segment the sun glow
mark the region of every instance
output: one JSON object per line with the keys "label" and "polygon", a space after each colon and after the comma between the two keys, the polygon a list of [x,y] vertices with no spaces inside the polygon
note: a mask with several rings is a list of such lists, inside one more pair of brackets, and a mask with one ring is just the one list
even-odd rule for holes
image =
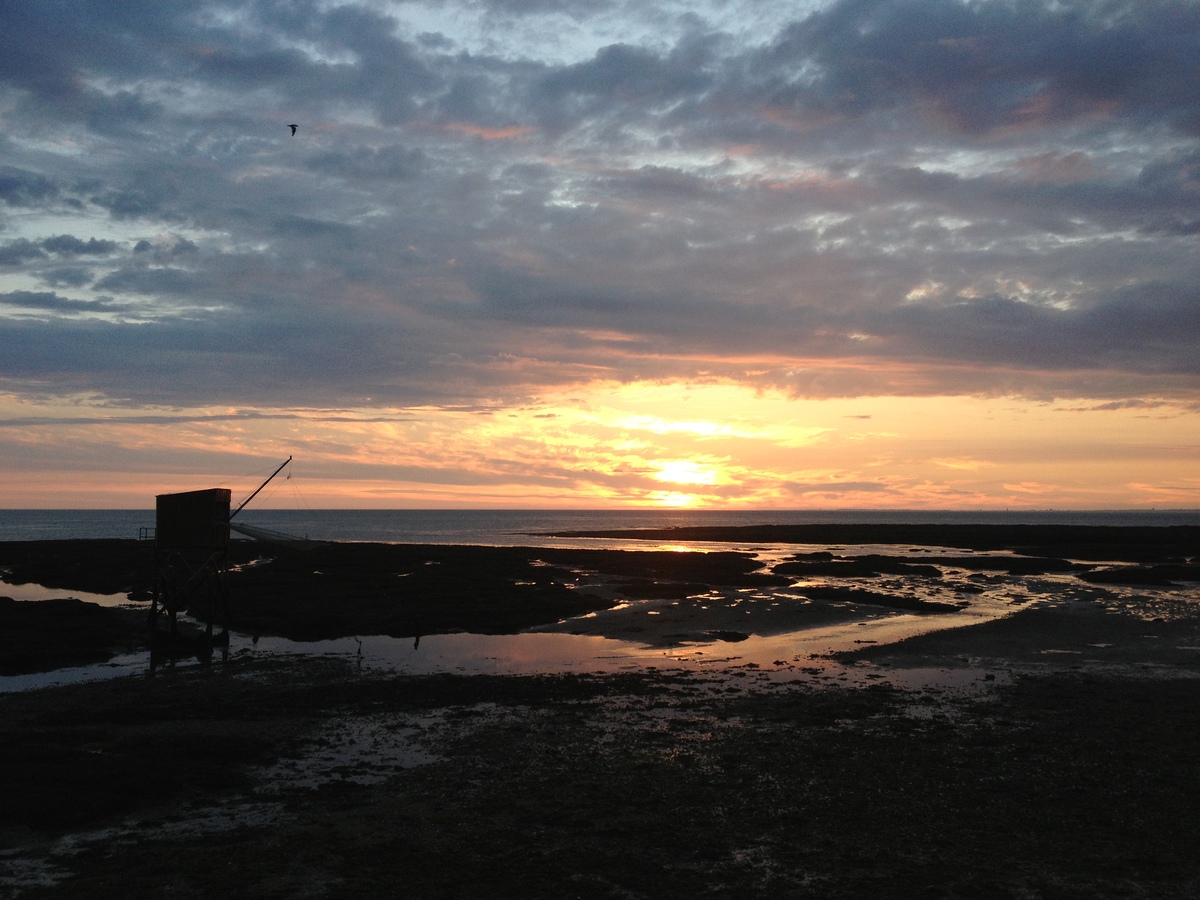
{"label": "sun glow", "polygon": [[955,397],[803,399],[731,383],[600,383],[492,408],[118,408],[97,397],[32,398],[0,393],[0,507],[142,507],[166,491],[226,485],[292,454],[294,483],[312,508],[481,507],[597,508],[631,506],[686,508],[1114,508],[1144,506],[1200,507],[1193,457],[1200,435],[1196,412],[1168,402],[1133,409],[1000,398]]}
{"label": "sun glow", "polygon": [[701,499],[695,495],[681,492],[651,492],[650,498],[659,505],[674,508],[693,508],[703,505]]}
{"label": "sun glow", "polygon": [[659,471],[653,477],[660,481],[682,484],[710,485],[718,483],[721,474],[715,467],[690,460],[668,460],[655,463]]}
{"label": "sun glow", "polygon": [[746,432],[739,432],[729,425],[705,421],[673,421],[657,416],[639,415],[626,418],[613,423],[628,429],[649,431],[661,435],[676,433],[686,433],[701,437],[711,438],[736,435],[749,436]]}

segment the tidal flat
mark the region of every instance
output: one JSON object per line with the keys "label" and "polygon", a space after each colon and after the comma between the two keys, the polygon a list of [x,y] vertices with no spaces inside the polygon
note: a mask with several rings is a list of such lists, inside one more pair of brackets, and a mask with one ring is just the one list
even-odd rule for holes
{"label": "tidal flat", "polygon": [[[448,633],[580,634],[671,650],[671,656],[613,670],[506,674],[412,674],[367,666],[355,654],[274,655],[245,652],[111,679],[0,693],[0,895],[18,897],[457,897],[480,893],[504,897],[1194,897],[1200,889],[1200,819],[1200,618],[1195,571],[1196,535],[1151,530],[1124,545],[1092,533],[1070,535],[1070,546],[992,541],[969,548],[938,535],[796,542],[723,534],[716,554],[336,544],[323,556],[259,563],[261,548],[237,547],[235,627],[300,638],[390,634],[404,639]],[[0,546],[4,577],[71,591],[140,591],[137,542],[17,542]],[[88,636],[101,658],[141,638],[141,609],[77,604],[34,622],[38,601],[1,604],[4,662],[53,666],[55,637]],[[800,651],[803,635],[830,628],[853,635],[821,652]],[[741,650],[756,643],[793,652],[752,659]],[[77,627],[81,616],[111,619],[103,628]],[[46,656],[12,650],[41,640]]]}

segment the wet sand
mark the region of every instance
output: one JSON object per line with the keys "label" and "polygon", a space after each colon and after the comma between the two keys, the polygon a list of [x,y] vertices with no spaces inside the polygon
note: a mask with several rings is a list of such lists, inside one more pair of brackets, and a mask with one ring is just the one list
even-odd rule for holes
{"label": "wet sand", "polygon": [[653,673],[618,676],[386,678],[358,674],[346,660],[309,660],[173,673],[172,677],[103,682],[0,697],[0,889],[27,898],[461,896],[570,897],[1193,897],[1198,880],[1200,692],[1194,669],[1149,677],[1056,670],[971,694],[769,681],[746,671],[710,676]]}
{"label": "wet sand", "polygon": [[[231,543],[230,627],[242,633],[307,641],[365,635],[404,637],[449,633],[509,634],[529,630],[559,630],[664,646],[781,633],[857,620],[868,613],[943,615],[958,611],[1004,613],[1003,607],[1038,598],[1036,592],[1089,599],[1112,608],[1129,589],[1173,589],[1200,581],[1200,527],[1118,528],[1067,526],[793,526],[786,528],[680,529],[620,533],[658,542],[684,536],[723,543],[711,552],[683,552],[353,543],[326,544],[306,552],[290,552],[243,540]],[[120,592],[145,603],[151,586],[152,546],[134,540],[0,542],[0,565],[9,583],[29,582],[69,591]],[[64,628],[60,610],[38,625],[24,609],[18,634],[13,605],[0,608],[0,671],[8,673],[60,667],[79,657],[82,646],[52,639]],[[104,641],[124,649],[140,638],[133,618],[123,642],[107,637],[119,618],[108,612],[104,630],[92,619],[93,653],[102,653]],[[779,541],[772,564],[765,568],[754,541],[766,537]],[[37,632],[45,637],[31,655],[29,637]],[[828,550],[813,551],[811,541],[823,539]],[[878,551],[885,541],[894,541],[887,554]],[[780,551],[798,540],[795,552]]]}
{"label": "wet sand", "polygon": [[[458,597],[458,618],[474,598],[526,597],[512,619],[483,618],[484,627],[565,628],[653,641],[715,638],[730,649],[730,663],[703,672],[648,668],[615,675],[399,676],[361,670],[352,658],[232,658],[221,664],[0,696],[0,895],[28,897],[457,897],[481,893],[498,897],[1194,897],[1200,884],[1200,817],[1200,626],[1194,582],[1104,584],[1085,577],[1121,568],[1194,565],[1195,546],[1151,551],[1148,543],[1102,561],[1041,549],[1069,566],[1014,564],[990,546],[934,575],[884,569],[929,563],[930,553],[897,550],[892,561],[838,546],[827,559],[798,548],[787,577],[761,571],[739,554],[607,555],[459,548],[348,551],[316,567],[296,561],[281,587],[244,612],[272,624],[294,596],[302,631],[316,630],[307,606],[322,596],[343,606],[325,627],[354,628],[380,620],[395,582],[419,576],[409,597],[415,615],[440,592]],[[837,653],[844,675],[793,659],[772,667],[737,661],[738,634],[776,633],[861,615],[922,617],[885,604],[896,595],[924,602],[1007,603],[1002,617],[962,612],[966,625]],[[963,689],[907,689],[906,672],[964,672]],[[797,584],[861,593],[807,598]],[[455,594],[447,570],[473,564]],[[304,586],[331,576],[341,588]],[[12,566],[10,549],[0,546],[0,565]]]}

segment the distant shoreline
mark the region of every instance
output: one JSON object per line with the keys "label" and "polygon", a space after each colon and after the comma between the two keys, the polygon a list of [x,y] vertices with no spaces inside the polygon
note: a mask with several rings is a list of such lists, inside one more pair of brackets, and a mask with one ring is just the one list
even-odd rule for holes
{"label": "distant shoreline", "polygon": [[1182,525],[1146,526],[1074,525],[916,524],[818,524],[810,525],[685,526],[666,528],[563,531],[541,536],[604,538],[666,542],[775,543],[814,545],[916,545],[987,551],[1006,550],[1032,555],[1129,562],[1143,562],[1178,558],[1193,559],[1200,553],[1200,526]]}
{"label": "distant shoreline", "polygon": [[[981,525],[1035,525],[1145,527],[1200,526],[1200,510],[1021,511],[979,510],[786,510],[639,509],[612,510],[432,509],[248,509],[237,517],[242,523],[318,540],[411,543],[514,545],[540,534],[594,533],[653,528],[698,527],[738,528],[747,526],[920,525],[966,526]],[[134,538],[155,524],[154,510],[0,510],[0,541],[100,538]]]}

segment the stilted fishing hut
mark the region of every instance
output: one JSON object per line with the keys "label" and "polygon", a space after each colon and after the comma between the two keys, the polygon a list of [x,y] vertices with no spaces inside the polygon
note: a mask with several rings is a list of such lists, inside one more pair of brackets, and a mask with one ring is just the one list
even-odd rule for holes
{"label": "stilted fishing hut", "polygon": [[222,629],[228,628],[228,582],[231,490],[223,488],[208,489],[160,495],[156,496],[155,570],[150,619],[151,629],[157,629],[160,615],[168,615],[170,634],[177,634],[177,614],[190,608],[200,611],[207,624],[206,633],[211,639],[214,621],[220,620]]}
{"label": "stilted fishing hut", "polygon": [[[180,611],[193,610],[206,624],[206,635],[211,642],[214,623],[220,622],[223,637],[228,634],[229,618],[228,574],[231,520],[293,459],[289,456],[245,501],[231,511],[231,491],[223,487],[158,495],[156,501],[154,584],[150,615],[151,630],[158,631],[158,618],[165,614],[169,620],[168,634],[178,635],[177,616]],[[254,530],[234,525],[235,530],[250,533]]]}

